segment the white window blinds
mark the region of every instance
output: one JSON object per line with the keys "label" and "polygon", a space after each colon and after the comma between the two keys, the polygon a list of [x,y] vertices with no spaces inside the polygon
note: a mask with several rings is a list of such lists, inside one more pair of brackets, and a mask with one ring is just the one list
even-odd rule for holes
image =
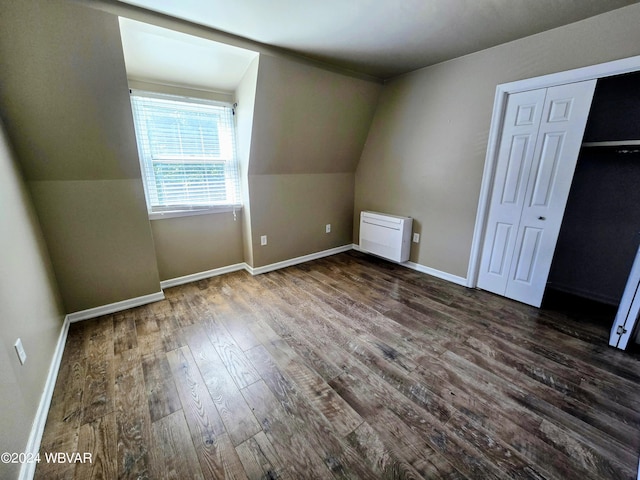
{"label": "white window blinds", "polygon": [[203,100],[133,91],[131,97],[136,134],[149,213],[157,212],[204,209],[217,206],[240,206],[240,199],[238,167],[236,162],[233,112],[231,106]]}

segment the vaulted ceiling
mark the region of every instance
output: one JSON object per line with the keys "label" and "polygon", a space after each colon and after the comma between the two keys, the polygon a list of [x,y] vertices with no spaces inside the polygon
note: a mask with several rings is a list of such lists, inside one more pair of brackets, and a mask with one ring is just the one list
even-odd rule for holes
{"label": "vaulted ceiling", "polygon": [[126,3],[162,13],[255,41],[281,48],[327,63],[382,79],[393,77],[410,71],[574,22],[635,3],[640,0],[275,0],[120,0]]}

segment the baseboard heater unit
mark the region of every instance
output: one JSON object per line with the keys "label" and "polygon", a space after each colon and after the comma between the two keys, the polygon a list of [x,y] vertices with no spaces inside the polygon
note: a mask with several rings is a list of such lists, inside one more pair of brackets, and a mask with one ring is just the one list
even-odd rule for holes
{"label": "baseboard heater unit", "polygon": [[403,262],[408,261],[410,253],[410,245],[412,229],[412,218],[391,215],[375,212],[361,211],[359,245],[361,251],[372,254],[397,262]]}

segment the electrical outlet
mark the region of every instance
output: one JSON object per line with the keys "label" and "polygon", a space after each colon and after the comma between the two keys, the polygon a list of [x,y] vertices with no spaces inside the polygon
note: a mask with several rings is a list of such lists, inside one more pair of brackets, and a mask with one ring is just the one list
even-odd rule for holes
{"label": "electrical outlet", "polygon": [[331,231],[331,224],[326,224],[325,228],[325,232],[328,233],[332,232]]}
{"label": "electrical outlet", "polygon": [[413,243],[419,243],[420,239],[420,234],[418,233],[413,233]]}
{"label": "electrical outlet", "polygon": [[262,235],[260,241],[261,239],[261,246],[263,246],[267,245],[267,235]]}
{"label": "electrical outlet", "polygon": [[20,338],[18,338],[14,345],[17,354],[19,359],[20,363],[23,364],[26,362],[27,356],[23,346]]}

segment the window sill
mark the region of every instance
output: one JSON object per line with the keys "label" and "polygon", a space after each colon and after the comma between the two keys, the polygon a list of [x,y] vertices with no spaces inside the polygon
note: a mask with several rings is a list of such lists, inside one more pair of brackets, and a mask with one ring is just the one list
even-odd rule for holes
{"label": "window sill", "polygon": [[235,212],[242,210],[242,205],[224,205],[222,206],[214,206],[194,209],[165,211],[157,212],[149,212],[149,220],[158,220],[171,218],[191,216],[213,214]]}

